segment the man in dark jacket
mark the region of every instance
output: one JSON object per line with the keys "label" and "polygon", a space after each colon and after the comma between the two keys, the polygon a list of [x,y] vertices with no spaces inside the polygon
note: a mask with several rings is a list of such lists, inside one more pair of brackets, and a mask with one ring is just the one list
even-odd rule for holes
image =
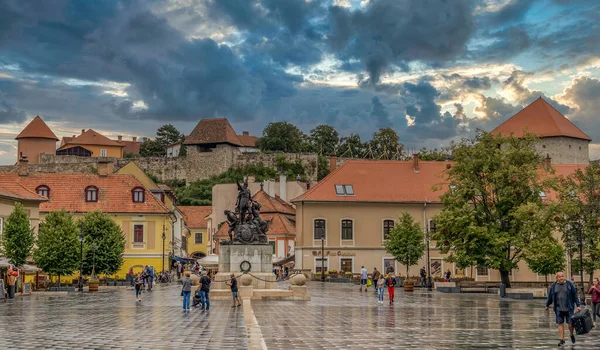
{"label": "man in dark jacket", "polygon": [[556,274],[556,281],[550,289],[546,303],[546,309],[549,309],[550,305],[554,304],[553,308],[556,315],[556,322],[558,325],[560,341],[558,346],[564,346],[564,323],[566,322],[569,328],[571,341],[575,344],[574,328],[571,321],[576,307],[577,312],[581,310],[576,288],[573,283],[565,279],[563,271]]}
{"label": "man in dark jacket", "polygon": [[207,276],[207,272],[206,271],[202,271],[202,276],[200,280],[200,284],[201,284],[200,288],[201,304],[201,310],[204,311],[204,310],[209,311],[210,307],[209,292],[210,291],[211,279]]}

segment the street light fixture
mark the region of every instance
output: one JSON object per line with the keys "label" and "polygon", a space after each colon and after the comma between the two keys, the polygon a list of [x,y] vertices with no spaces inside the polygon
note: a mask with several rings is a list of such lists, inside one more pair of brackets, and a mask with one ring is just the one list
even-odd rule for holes
{"label": "street light fixture", "polygon": [[325,278],[324,263],[324,247],[325,237],[325,233],[322,233],[321,236],[322,247],[321,254],[321,260],[322,264],[321,269],[321,281],[324,282],[325,282]]}
{"label": "street light fixture", "polygon": [[80,272],[78,284],[78,288],[79,292],[83,292],[83,280],[82,276],[83,264],[83,254],[82,256],[84,237],[84,233],[82,232],[80,232],[80,269],[79,273]]}
{"label": "street light fixture", "polygon": [[434,221],[432,220],[427,226],[426,238],[427,246],[427,273],[428,277],[427,284],[427,289],[428,291],[432,291],[431,271],[430,256],[430,232],[435,234],[436,229],[436,225]]}

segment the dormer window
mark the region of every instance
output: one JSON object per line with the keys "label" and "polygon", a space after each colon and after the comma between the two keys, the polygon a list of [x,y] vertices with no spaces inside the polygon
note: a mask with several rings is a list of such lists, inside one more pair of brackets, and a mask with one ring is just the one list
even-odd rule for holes
{"label": "dormer window", "polygon": [[86,202],[97,202],[98,200],[98,188],[94,186],[87,186],[85,190]]}
{"label": "dormer window", "polygon": [[346,185],[336,184],[335,187],[336,195],[341,196],[353,196],[354,194],[353,186],[351,185]]}
{"label": "dormer window", "polygon": [[36,188],[36,193],[41,196],[43,196],[47,198],[49,198],[49,194],[50,190],[48,186],[44,185],[41,185]]}
{"label": "dormer window", "polygon": [[137,187],[132,190],[132,201],[135,203],[143,203],[145,198],[144,199],[145,193],[144,189],[140,187]]}

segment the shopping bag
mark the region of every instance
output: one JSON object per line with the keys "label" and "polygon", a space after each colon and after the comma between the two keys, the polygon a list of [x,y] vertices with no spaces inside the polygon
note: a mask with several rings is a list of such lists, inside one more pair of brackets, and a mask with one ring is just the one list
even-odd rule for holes
{"label": "shopping bag", "polygon": [[367,287],[372,285],[372,281],[369,279],[367,279]]}

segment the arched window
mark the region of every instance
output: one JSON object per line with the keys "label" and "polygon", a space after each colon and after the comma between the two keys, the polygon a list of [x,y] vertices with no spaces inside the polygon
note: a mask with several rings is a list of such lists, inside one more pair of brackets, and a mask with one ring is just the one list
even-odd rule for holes
{"label": "arched window", "polygon": [[342,240],[353,240],[353,220],[349,219],[345,219],[341,221],[341,236]]}
{"label": "arched window", "polygon": [[394,224],[395,224],[393,220],[384,220],[383,225],[383,236],[384,240],[385,240],[389,239],[389,235],[391,230],[394,226]]}
{"label": "arched window", "polygon": [[36,188],[36,193],[39,195],[43,196],[47,198],[49,198],[49,194],[50,190],[48,186],[45,185],[41,185]]}
{"label": "arched window", "polygon": [[86,202],[97,202],[98,200],[98,188],[94,186],[87,186],[85,190]]}
{"label": "arched window", "polygon": [[143,188],[139,187],[135,187],[132,191],[132,201],[136,203],[143,203],[145,198],[144,199],[145,192]]}

